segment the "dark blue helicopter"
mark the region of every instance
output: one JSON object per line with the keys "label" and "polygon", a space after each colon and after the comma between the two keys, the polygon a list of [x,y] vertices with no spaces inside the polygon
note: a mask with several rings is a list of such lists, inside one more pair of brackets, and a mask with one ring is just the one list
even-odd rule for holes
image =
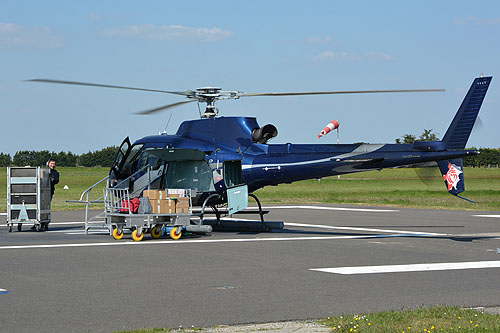
{"label": "dark blue helicopter", "polygon": [[250,193],[262,187],[308,179],[316,179],[336,175],[431,162],[437,162],[449,193],[456,196],[465,190],[462,157],[479,154],[477,150],[465,150],[466,144],[491,81],[492,77],[480,77],[475,79],[442,140],[438,141],[421,141],[410,144],[271,144],[267,142],[278,135],[276,127],[270,124],[261,127],[253,117],[219,117],[215,102],[219,100],[255,96],[274,96],[398,92],[438,91],[440,89],[404,90],[340,91],[284,93],[245,93],[237,91],[223,91],[219,88],[209,87],[180,92],[126,87],[69,81],[38,79],[31,81],[160,92],[185,96],[188,100],[140,112],[140,114],[151,114],[184,104],[197,101],[207,103],[206,110],[201,119],[185,121],[181,124],[175,135],[162,135],[148,136],[131,143],[127,136],[122,144],[110,172],[111,178],[118,182],[128,178],[127,185],[137,197],[145,187],[158,188],[186,188],[195,189],[195,204],[201,205],[225,202],[228,188],[245,184]]}

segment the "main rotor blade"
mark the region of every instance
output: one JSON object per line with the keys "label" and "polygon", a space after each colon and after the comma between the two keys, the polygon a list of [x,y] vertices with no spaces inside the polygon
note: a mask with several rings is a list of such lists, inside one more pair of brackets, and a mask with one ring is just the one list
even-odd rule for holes
{"label": "main rotor blade", "polygon": [[135,114],[148,115],[156,113],[162,111],[179,106],[185,104],[197,101],[195,100],[189,100],[185,101],[179,102],[171,104],[143,111],[135,112],[134,111]]}
{"label": "main rotor blade", "polygon": [[351,91],[327,91],[305,92],[280,92],[258,93],[243,93],[240,97],[265,96],[286,96],[307,95],[316,95],[339,94],[346,94],[369,93],[393,93],[416,92],[442,92],[446,89],[405,89],[403,90],[373,90]]}
{"label": "main rotor blade", "polygon": [[33,82],[40,82],[44,83],[63,84],[73,85],[90,86],[95,87],[114,88],[119,89],[136,90],[153,92],[157,92],[173,94],[185,96],[189,94],[189,92],[181,92],[169,91],[153,89],[139,88],[122,86],[112,85],[100,84],[83,82],[71,81],[58,80],[48,79],[32,79],[24,81]]}

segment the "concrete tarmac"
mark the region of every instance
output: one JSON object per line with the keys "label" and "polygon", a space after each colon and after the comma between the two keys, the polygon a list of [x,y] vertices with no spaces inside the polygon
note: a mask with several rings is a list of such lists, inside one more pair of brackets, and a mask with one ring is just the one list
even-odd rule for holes
{"label": "concrete tarmac", "polygon": [[[424,305],[495,306],[500,304],[499,268],[494,266],[500,261],[500,212],[451,211],[350,206],[312,206],[302,207],[280,206],[271,209],[265,219],[285,221],[285,229],[273,232],[218,232],[205,236],[187,236],[175,241],[168,238],[153,239],[147,234],[142,242],[133,242],[129,233],[119,242],[102,233],[83,234],[83,212],[53,212],[49,232],[35,232],[26,227],[19,233],[16,228],[10,234],[5,226],[5,216],[0,218],[0,331],[11,332],[104,332],[150,327],[197,327],[312,319],[343,314],[356,314]],[[412,264],[445,264],[442,269],[368,274],[336,274],[312,269]],[[466,269],[453,269],[457,263],[473,263]],[[490,268],[473,268],[486,262]],[[247,219],[258,217],[244,214]]]}

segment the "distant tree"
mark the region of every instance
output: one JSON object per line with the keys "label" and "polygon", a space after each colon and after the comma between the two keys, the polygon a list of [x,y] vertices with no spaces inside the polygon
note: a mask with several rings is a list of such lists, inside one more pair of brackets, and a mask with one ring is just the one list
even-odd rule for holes
{"label": "distant tree", "polygon": [[436,133],[433,133],[433,129],[424,129],[424,131],[419,137],[418,141],[439,141],[440,139],[438,138]]}
{"label": "distant tree", "polygon": [[28,165],[33,166],[42,166],[46,165],[52,154],[49,151],[45,150],[43,151],[19,151],[15,154],[13,159],[12,164],[16,166],[24,166]]}
{"label": "distant tree", "polygon": [[118,151],[118,147],[114,146],[110,146],[100,150],[92,152],[90,151],[81,155],[78,160],[78,164],[82,166],[90,167],[101,166],[106,167],[110,167],[114,160]]}
{"label": "distant tree", "polygon": [[64,152],[62,151],[58,153],[53,153],[51,157],[55,159],[57,163],[58,166],[71,167],[75,167],[77,163],[78,155],[76,155],[70,152]]}
{"label": "distant tree", "polygon": [[10,154],[8,154],[0,153],[0,167],[7,167],[11,165],[11,158]]}
{"label": "distant tree", "polygon": [[416,141],[438,141],[440,140],[437,135],[436,133],[433,133],[433,129],[424,129],[423,133],[420,135],[418,139],[417,139],[415,135],[410,134],[406,134],[401,138],[396,138],[395,140],[396,144],[411,144],[415,142]]}
{"label": "distant tree", "polygon": [[411,144],[415,142],[416,141],[416,137],[414,135],[410,134],[404,134],[402,138],[398,138],[395,140],[397,144]]}
{"label": "distant tree", "polygon": [[478,150],[479,154],[475,156],[468,156],[463,158],[464,166],[477,167],[487,167],[491,165],[495,165],[500,166],[500,148],[492,149],[494,148],[478,148],[473,147],[466,149],[474,150]]}

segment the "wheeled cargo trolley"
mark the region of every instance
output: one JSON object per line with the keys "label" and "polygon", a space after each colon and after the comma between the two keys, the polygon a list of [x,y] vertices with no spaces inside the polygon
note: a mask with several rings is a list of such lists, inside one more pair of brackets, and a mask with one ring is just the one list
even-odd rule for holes
{"label": "wheeled cargo trolley", "polygon": [[49,173],[49,169],[41,167],[7,167],[7,226],[10,233],[16,224],[18,231],[21,231],[23,224],[29,224],[35,227],[37,231],[48,230],[48,226],[51,218],[50,207],[50,197],[51,191]]}
{"label": "wheeled cargo trolley", "polygon": [[190,220],[193,215],[192,211],[191,190],[186,190],[189,206],[187,212],[181,213],[158,213],[135,214],[131,211],[130,196],[128,188],[108,188],[103,191],[105,191],[104,201],[105,205],[105,212],[104,217],[106,225],[110,226],[110,230],[113,237],[118,240],[122,238],[124,234],[124,229],[128,229],[132,230],[132,239],[135,241],[142,241],[145,231],[150,231],[152,238],[159,238],[165,234],[169,234],[172,239],[176,240],[180,238],[183,232],[187,231],[195,233],[211,233],[212,227],[208,225],[191,225]]}

